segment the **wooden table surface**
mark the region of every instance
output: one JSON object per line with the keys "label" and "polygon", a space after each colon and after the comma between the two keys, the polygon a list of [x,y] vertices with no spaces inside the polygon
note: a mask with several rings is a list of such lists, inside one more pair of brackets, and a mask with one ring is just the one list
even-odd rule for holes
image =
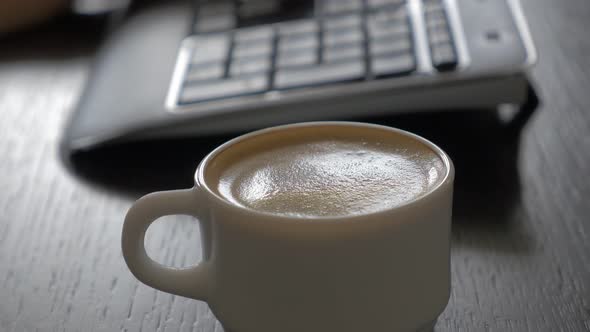
{"label": "wooden table surface", "polygon": [[[178,151],[157,144],[137,148],[145,157],[125,156],[126,151],[112,152],[111,158],[89,156],[81,172],[65,167],[58,153],[60,134],[80,94],[99,41],[93,30],[62,21],[46,26],[43,30],[0,40],[0,250],[0,331],[223,331],[206,304],[156,291],[138,282],[126,268],[120,250],[120,234],[124,214],[137,194],[151,190],[191,185],[192,170],[203,153],[219,142],[211,139],[189,155],[185,149],[177,163],[167,167],[145,156],[145,151],[160,151],[170,158]],[[531,74],[543,104],[513,137],[508,135],[500,122],[488,113],[409,116],[390,119],[391,124],[423,134],[445,148],[456,162],[457,176],[452,244],[452,295],[435,331],[590,331],[590,36],[590,3],[586,0],[522,0],[541,58]],[[147,241],[149,252],[158,260],[176,267],[199,260],[198,224],[188,218],[169,217],[150,228]],[[178,149],[197,142],[183,142]]]}

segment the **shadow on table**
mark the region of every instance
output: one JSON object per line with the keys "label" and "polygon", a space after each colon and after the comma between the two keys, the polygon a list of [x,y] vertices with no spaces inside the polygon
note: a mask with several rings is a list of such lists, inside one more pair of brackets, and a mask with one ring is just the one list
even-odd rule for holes
{"label": "shadow on table", "polygon": [[[496,112],[482,111],[455,112],[415,114],[384,118],[367,118],[362,121],[386,124],[416,133],[436,143],[451,156],[456,169],[454,207],[453,240],[456,244],[478,247],[488,247],[513,252],[526,252],[531,245],[519,231],[520,185],[518,165],[520,134],[530,113],[523,120],[518,116],[510,122],[503,121]],[[153,191],[190,187],[193,183],[193,173],[200,160],[211,150],[231,137],[223,136],[204,139],[188,139],[121,144],[75,155],[68,159],[70,168],[80,178],[118,193],[134,197]]]}
{"label": "shadow on table", "polygon": [[518,115],[511,121],[505,121],[495,112],[476,112],[431,113],[422,118],[415,116],[394,118],[382,123],[414,132],[436,143],[451,157],[456,170],[453,213],[453,242],[463,246],[485,248],[510,252],[528,252],[532,244],[521,228],[521,190],[518,163],[520,143],[520,135],[531,113]]}
{"label": "shadow on table", "polygon": [[122,143],[110,146],[97,148],[87,152],[78,152],[71,156],[63,156],[67,167],[77,176],[84,181],[104,188],[115,193],[135,198],[150,192],[164,190],[187,188],[192,186],[194,173],[201,159],[216,147],[234,136],[210,136],[205,139],[175,139],[129,143]]}

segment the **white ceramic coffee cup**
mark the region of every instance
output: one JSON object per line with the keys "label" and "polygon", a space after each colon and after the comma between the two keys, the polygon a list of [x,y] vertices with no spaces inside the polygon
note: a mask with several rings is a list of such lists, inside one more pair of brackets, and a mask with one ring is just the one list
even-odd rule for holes
{"label": "white ceramic coffee cup", "polygon": [[[229,141],[210,153],[200,164],[195,175],[195,186],[191,189],[152,193],[140,198],[130,209],[125,219],[122,236],[123,255],[130,270],[140,281],[159,290],[207,302],[226,330],[235,332],[368,331],[431,331],[438,316],[445,309],[450,293],[450,230],[454,168],[448,156],[431,142],[405,131],[376,125],[347,122],[315,122],[275,127],[251,133]],[[216,194],[205,180],[205,172],[214,156],[227,149],[237,148],[235,144],[258,135],[304,127],[326,125],[346,128],[352,126],[391,131],[418,141],[435,151],[444,163],[446,173],[440,183],[425,194],[400,206],[369,214],[344,217],[325,217],[317,218],[276,215],[257,211],[234,204]],[[197,217],[200,226],[204,260],[194,267],[175,269],[163,266],[149,258],[144,247],[144,237],[149,226],[156,218],[173,214],[183,214]]]}

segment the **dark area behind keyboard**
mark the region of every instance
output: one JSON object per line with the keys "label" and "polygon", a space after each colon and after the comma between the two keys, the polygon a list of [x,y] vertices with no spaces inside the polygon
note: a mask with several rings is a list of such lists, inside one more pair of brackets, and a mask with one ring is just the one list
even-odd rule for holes
{"label": "dark area behind keyboard", "polygon": [[[178,98],[179,105],[282,90],[408,75],[416,72],[417,64],[411,18],[406,0],[364,0],[282,1],[223,1],[219,0],[196,3],[193,35],[194,47]],[[458,61],[447,14],[442,0],[424,0],[422,5],[424,19],[433,67],[440,71],[453,70]]]}

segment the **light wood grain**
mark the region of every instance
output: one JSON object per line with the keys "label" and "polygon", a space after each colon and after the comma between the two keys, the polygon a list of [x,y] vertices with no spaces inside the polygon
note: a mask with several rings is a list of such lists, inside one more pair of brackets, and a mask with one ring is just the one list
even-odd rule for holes
{"label": "light wood grain", "polygon": [[[590,26],[590,2],[583,0],[522,0],[541,58],[532,75],[543,104],[515,139],[502,138],[502,125],[486,116],[463,114],[412,116],[389,120],[395,125],[418,132],[432,139],[450,153],[457,165],[457,186],[453,232],[452,269],[452,296],[436,327],[436,331],[590,331],[590,147],[590,41],[587,31]],[[162,293],[141,284],[128,272],[121,255],[119,242],[123,217],[132,200],[128,192],[121,192],[122,184],[96,185],[106,177],[128,177],[134,170],[149,183],[136,189],[142,192],[191,184],[191,170],[199,156],[191,156],[180,165],[172,182],[169,177],[150,173],[132,162],[126,171],[90,165],[94,182],[76,176],[66,169],[58,157],[59,135],[86,79],[94,44],[85,33],[64,33],[64,27],[39,34],[25,34],[22,40],[0,40],[0,248],[0,331],[223,331],[220,325],[204,303]],[[148,234],[148,249],[160,262],[181,267],[200,258],[197,226],[190,218],[170,217],[156,225]],[[63,40],[59,46],[44,40]],[[218,142],[211,140],[201,153]]]}

